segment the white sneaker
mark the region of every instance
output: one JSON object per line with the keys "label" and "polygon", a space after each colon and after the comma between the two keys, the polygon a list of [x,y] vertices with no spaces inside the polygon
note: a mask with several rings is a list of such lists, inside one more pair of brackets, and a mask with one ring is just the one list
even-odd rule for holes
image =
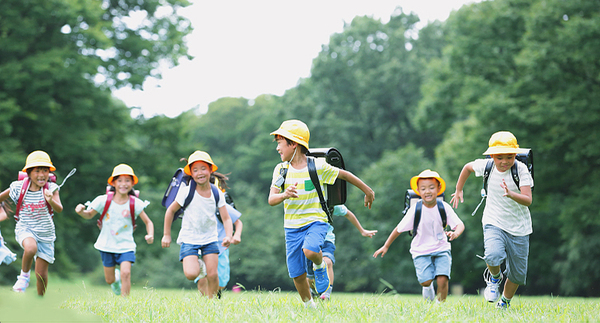
{"label": "white sneaker", "polygon": [[205,277],[206,277],[207,273],[205,264],[202,258],[200,257],[199,256],[198,260],[200,267],[200,273],[196,279],[195,278],[194,283],[196,283],[201,279]]}
{"label": "white sneaker", "polygon": [[433,301],[435,298],[435,290],[432,282],[429,287],[423,287],[422,290],[422,294],[424,299],[428,301]]}
{"label": "white sneaker", "polygon": [[485,281],[487,286],[484,291],[484,298],[489,302],[497,302],[500,297],[502,293],[500,290],[500,285],[502,281],[503,277],[501,272],[499,278],[493,278],[491,274],[487,268],[486,268],[483,275]]}
{"label": "white sneaker", "polygon": [[117,295],[121,295],[121,283],[120,270],[117,268],[115,268],[115,282],[111,284],[111,288],[114,294]]}
{"label": "white sneaker", "polygon": [[30,277],[22,276],[24,275],[19,275],[18,277],[17,275],[17,280],[13,287],[13,291],[18,292],[24,293],[26,289],[29,285]]}

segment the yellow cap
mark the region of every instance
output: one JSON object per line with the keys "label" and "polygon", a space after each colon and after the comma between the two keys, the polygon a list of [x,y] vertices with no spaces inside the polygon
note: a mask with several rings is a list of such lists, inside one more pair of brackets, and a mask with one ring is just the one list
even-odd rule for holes
{"label": "yellow cap", "polygon": [[489,148],[482,154],[485,155],[508,154],[516,154],[520,153],[527,152],[527,149],[519,148],[516,137],[510,132],[506,131],[499,131],[492,135],[489,141]]}
{"label": "yellow cap", "polygon": [[310,133],[308,128],[306,124],[299,120],[288,120],[283,122],[279,128],[275,131],[271,132],[270,135],[279,135],[290,140],[295,142],[309,149],[309,144]]}
{"label": "yellow cap", "polygon": [[446,186],[446,182],[442,179],[438,173],[429,169],[427,169],[423,171],[418,175],[411,178],[410,183],[411,188],[416,194],[420,196],[420,192],[419,194],[417,183],[418,185],[418,180],[424,178],[434,178],[438,180],[440,184],[440,189],[438,193],[438,196],[445,192]]}
{"label": "yellow cap", "polygon": [[187,175],[192,176],[190,167],[194,162],[199,161],[203,161],[211,165],[211,172],[215,172],[218,168],[214,163],[211,158],[209,154],[203,151],[201,151],[197,150],[189,156],[188,160],[188,164],[185,166],[184,171]]}
{"label": "yellow cap", "polygon": [[26,164],[22,171],[26,172],[28,168],[39,167],[49,167],[50,171],[54,171],[57,169],[53,165],[48,154],[43,151],[39,150],[33,152],[29,154],[26,160]]}
{"label": "yellow cap", "polygon": [[138,182],[138,177],[135,175],[133,170],[129,165],[125,164],[120,164],[116,166],[115,166],[112,173],[111,177],[109,177],[107,181],[109,185],[113,185],[112,183],[115,177],[122,175],[129,175],[133,177],[133,185],[137,184]]}

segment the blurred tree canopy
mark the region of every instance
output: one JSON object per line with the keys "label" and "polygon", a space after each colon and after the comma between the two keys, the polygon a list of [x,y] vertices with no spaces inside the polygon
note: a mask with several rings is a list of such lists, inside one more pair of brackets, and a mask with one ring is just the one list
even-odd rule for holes
{"label": "blurred tree canopy", "polygon": [[[363,208],[361,191],[349,186],[348,204],[366,229],[380,230],[373,239],[365,239],[344,219],[335,219],[336,245],[336,291],[382,292],[391,284],[397,292],[420,292],[409,251],[410,238],[403,233],[382,260],[371,257],[402,218],[403,200],[410,178],[426,168],[436,169],[447,182],[446,198],[453,194],[457,176],[465,163],[482,156],[492,133],[501,130],[513,131],[522,147],[533,148],[535,159],[535,192],[531,210],[533,221],[527,285],[518,288],[521,294],[600,296],[600,212],[597,207],[600,154],[600,63],[600,4],[597,0],[492,0],[461,7],[444,22],[435,21],[417,31],[418,16],[396,10],[387,24],[369,17],[357,17],[339,33],[333,35],[314,60],[311,75],[281,96],[262,95],[252,100],[241,98],[222,98],[210,104],[206,115],[190,110],[177,117],[131,118],[130,109],[111,97],[110,89],[122,86],[140,87],[145,77],[154,75],[159,60],[176,64],[179,57],[188,56],[184,37],[192,29],[188,21],[177,15],[177,9],[189,4],[184,1],[4,1],[0,3],[0,152],[0,183],[3,190],[14,180],[29,151],[42,148],[51,154],[60,181],[73,166],[79,171],[60,191],[65,211],[55,217],[57,229],[56,262],[49,271],[68,278],[75,274],[91,275],[99,283],[103,282],[100,258],[92,246],[98,233],[94,221],[85,221],[74,212],[75,205],[102,194],[113,166],[122,162],[130,164],[140,178],[141,197],[152,202],[146,211],[155,223],[155,241],[161,240],[164,209],[159,202],[175,169],[184,165],[179,161],[197,149],[208,151],[222,173],[230,173],[230,192],[243,215],[244,231],[241,244],[231,248],[231,285],[238,282],[250,289],[294,289],[285,265],[282,207],[270,207],[266,202],[274,166],[280,161],[270,134],[285,119],[298,118],[307,123],[311,131],[310,147],[337,147],[344,156],[347,168],[376,190],[376,198],[371,210]],[[453,244],[452,284],[461,284],[470,294],[485,286],[481,278],[485,263],[475,256],[484,253],[480,213],[470,216],[478,202],[481,179],[473,176],[465,187],[465,202],[456,209],[467,229]],[[141,233],[136,232],[138,261],[132,273],[133,283],[157,287],[195,288],[182,276],[177,246],[162,250],[159,243],[144,245]],[[13,238],[14,220],[1,223],[3,234],[12,250],[21,253]],[[3,283],[10,284],[19,266],[3,266]],[[143,23],[131,25],[131,16],[143,17]],[[176,221],[172,235],[179,229]]]}

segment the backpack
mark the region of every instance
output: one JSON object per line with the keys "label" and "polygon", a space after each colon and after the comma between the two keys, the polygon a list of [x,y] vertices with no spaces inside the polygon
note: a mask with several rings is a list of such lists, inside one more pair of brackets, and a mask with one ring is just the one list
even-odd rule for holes
{"label": "backpack", "polygon": [[[22,203],[30,185],[30,180],[26,172],[19,171],[18,176],[18,181],[23,181],[15,211],[14,217],[17,222],[19,221],[19,213],[22,207]],[[49,179],[44,186],[44,190],[49,188],[49,182],[56,182],[56,176],[54,173],[49,173]],[[53,210],[51,206],[48,201],[44,198],[45,203],[48,209],[49,213],[53,219]]]}
{"label": "backpack", "polygon": [[[327,215],[329,224],[333,223],[332,213],[333,215],[332,206],[345,204],[347,197],[346,181],[336,179],[333,185],[327,185],[328,200],[325,200],[318,177],[314,158],[324,158],[327,163],[333,166],[341,169],[345,169],[345,165],[341,154],[336,148],[330,147],[332,148],[317,148],[309,149],[309,153],[307,155],[307,166],[309,175],[319,197],[320,203],[323,210]],[[282,179],[282,191],[284,188],[288,168],[282,168],[280,170],[280,175]]]}
{"label": "backpack", "polygon": [[[165,192],[162,200],[161,205],[167,208],[172,204],[176,197],[182,183],[186,184],[189,188],[189,190],[183,206],[176,212],[173,218],[173,222],[182,217],[185,210],[192,201],[196,187],[196,182],[192,180],[190,175],[185,174],[182,168],[178,168],[172,178],[170,183]],[[210,183],[213,196],[215,200],[216,208],[218,214],[218,204],[220,199],[219,190],[215,185]],[[216,215],[218,220],[222,222],[220,214]]]}
{"label": "backpack", "polygon": [[[481,193],[482,199],[473,212],[472,215],[473,217],[487,196],[488,188],[488,180],[494,165],[494,162],[489,155],[485,157],[489,159],[484,170],[483,179],[483,183]],[[534,175],[533,164],[533,154],[531,149],[527,149],[527,152],[521,153],[516,154],[515,160],[520,161],[525,164],[533,179]],[[511,168],[511,176],[518,189],[520,189],[520,181],[516,161]],[[533,191],[534,187],[531,187],[532,192]]]}
{"label": "backpack", "polygon": [[[417,233],[417,229],[420,222],[421,217],[422,205],[422,199],[411,189],[407,189],[405,196],[405,207],[402,213],[405,215],[411,207],[415,207],[414,221],[413,225],[413,229],[408,232],[410,236],[415,237]],[[447,225],[447,218],[445,209],[442,202],[444,199],[444,192],[441,195],[437,197],[437,205],[440,216],[442,220],[442,224],[445,229]]]}
{"label": "backpack", "polygon": [[[97,221],[97,226],[102,230],[102,225],[103,219],[107,212],[112,201],[114,197],[115,192],[115,188],[109,184],[106,189],[106,194],[107,196],[104,208],[101,214],[99,219]],[[132,191],[128,192],[129,197],[130,217],[131,215],[132,227],[134,231],[136,229],[135,216],[135,197],[139,197],[139,191],[135,190],[130,190]]]}

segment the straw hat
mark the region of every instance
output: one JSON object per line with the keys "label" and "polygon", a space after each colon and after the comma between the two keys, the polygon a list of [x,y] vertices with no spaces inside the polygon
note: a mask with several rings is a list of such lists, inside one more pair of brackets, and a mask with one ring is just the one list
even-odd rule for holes
{"label": "straw hat", "polygon": [[114,178],[121,175],[127,175],[132,176],[133,180],[133,185],[136,185],[138,182],[138,177],[135,175],[133,170],[129,165],[125,164],[120,164],[116,166],[115,166],[113,170],[112,174],[108,179],[108,181],[107,181],[109,185],[113,185]]}
{"label": "straw hat", "polygon": [[527,149],[519,148],[516,137],[510,132],[506,131],[499,131],[492,135],[489,141],[489,148],[482,154],[485,155],[508,154],[514,154],[523,153],[527,152]]}
{"label": "straw hat", "polygon": [[25,173],[29,168],[38,167],[49,167],[49,171],[54,171],[57,169],[53,165],[49,156],[46,152],[40,150],[30,153],[26,159],[26,164],[22,170]]}
{"label": "straw hat", "polygon": [[416,194],[420,196],[420,194],[418,190],[418,181],[419,179],[428,178],[434,178],[438,180],[440,184],[440,189],[438,193],[438,196],[445,192],[446,186],[446,182],[442,179],[438,173],[429,169],[427,169],[423,171],[418,175],[411,178],[410,183],[411,188]]}
{"label": "straw hat", "polygon": [[199,161],[203,161],[211,165],[211,172],[215,172],[218,168],[214,163],[211,158],[209,154],[203,151],[201,151],[197,150],[189,156],[188,160],[188,164],[184,167],[184,171],[186,175],[192,176],[190,167],[194,162]]}
{"label": "straw hat", "polygon": [[271,132],[270,135],[279,135],[290,140],[295,142],[309,149],[309,145],[308,144],[310,136],[309,130],[306,124],[299,120],[288,120],[283,122],[279,128],[275,131]]}

